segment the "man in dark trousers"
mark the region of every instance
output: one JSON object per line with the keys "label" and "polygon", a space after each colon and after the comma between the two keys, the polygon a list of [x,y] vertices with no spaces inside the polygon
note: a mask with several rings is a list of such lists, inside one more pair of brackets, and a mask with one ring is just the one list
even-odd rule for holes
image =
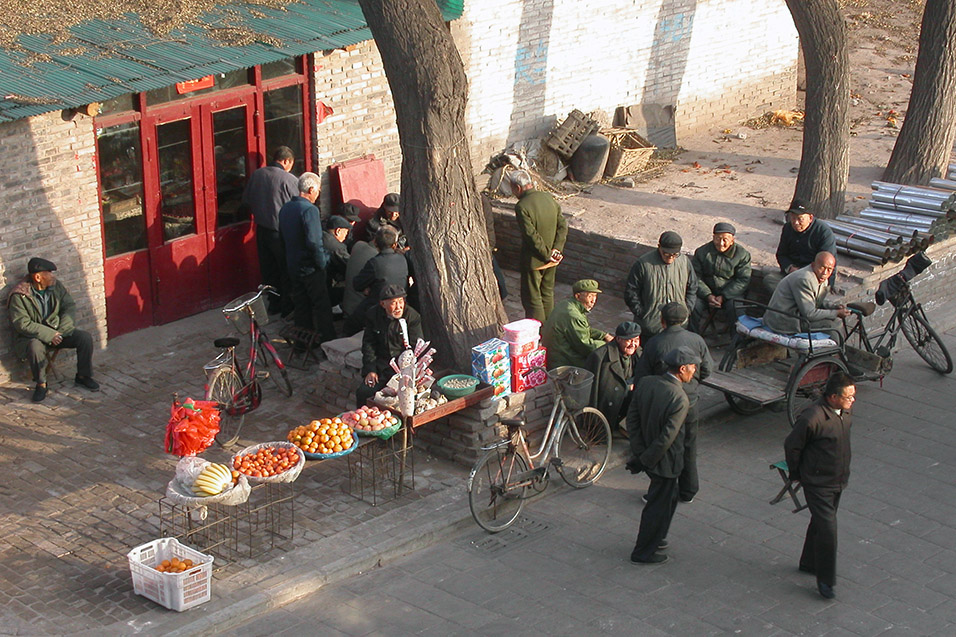
{"label": "man in dark trousers", "polygon": [[785,453],[790,479],[802,485],[811,517],[799,563],[799,571],[815,574],[820,595],[828,600],[834,598],[837,542],[837,512],[842,492],[847,487],[851,461],[850,434],[852,420],[851,409],[855,401],[856,389],[852,379],[842,372],[836,372],[829,379],[822,398],[802,411],[784,444]]}
{"label": "man in dark trousers", "polygon": [[413,347],[422,336],[421,317],[414,309],[406,304],[406,291],[399,285],[386,285],[381,291],[378,303],[368,310],[366,317],[366,325],[362,342],[362,368],[363,384],[356,389],[356,406],[363,406],[378,391],[385,386],[394,373],[389,362],[407,348]]}
{"label": "man in dark trousers", "polygon": [[679,479],[679,502],[691,503],[699,490],[699,482],[696,459],[697,455],[696,441],[699,424],[699,413],[698,406],[700,381],[706,379],[714,368],[714,363],[705,340],[699,335],[682,326],[688,315],[684,306],[677,302],[671,302],[661,307],[661,320],[663,331],[646,341],[642,357],[635,368],[634,377],[636,382],[648,375],[658,375],[666,373],[665,354],[679,347],[686,347],[700,359],[693,377],[682,386],[689,400],[689,409],[684,428],[684,466]]}
{"label": "man in dark trousers", "polygon": [[299,194],[297,179],[290,173],[295,161],[293,151],[286,146],[280,146],[274,151],[271,163],[254,171],[245,187],[241,204],[250,210],[256,226],[256,239],[261,278],[263,283],[273,286],[279,293],[279,298],[268,294],[269,313],[281,312],[284,317],[293,310],[289,278],[282,239],[279,234],[279,212],[284,204]]}
{"label": "man in dark trousers", "polygon": [[690,404],[682,386],[692,379],[700,358],[688,348],[681,347],[667,353],[664,358],[667,370],[665,374],[647,376],[640,380],[635,388],[627,418],[627,424],[631,455],[626,467],[633,473],[646,472],[651,480],[635,546],[631,554],[631,562],[635,564],[657,564],[667,562],[668,556],[662,552],[667,548],[666,538],[678,501],[678,480],[684,465],[684,423]]}
{"label": "man in dark trousers", "polygon": [[368,310],[376,304],[384,287],[388,285],[396,285],[407,293],[409,282],[409,275],[408,258],[397,248],[398,232],[392,227],[387,225],[379,229],[374,238],[374,245],[378,250],[378,254],[369,259],[353,280],[352,285],[355,290],[366,294],[365,300],[360,304],[357,314],[364,319],[367,315]]}
{"label": "man in dark trousers", "polygon": [[555,268],[562,261],[568,226],[554,197],[546,192],[534,190],[532,180],[526,171],[513,171],[510,176],[512,192],[518,199],[515,210],[521,241],[519,258],[520,292],[522,303],[526,316],[544,322],[550,314],[554,305]]}
{"label": "man in dark trousers", "polygon": [[612,432],[624,431],[622,425],[630,403],[633,387],[633,374],[636,361],[641,357],[640,342],[641,326],[629,320],[619,324],[616,329],[614,339],[593,351],[587,358],[584,367],[594,374],[590,405],[603,413],[611,426]]}
{"label": "man in dark trousers", "polygon": [[752,270],[750,253],[736,241],[736,229],[731,223],[719,222],[713,227],[713,239],[696,250],[692,259],[692,264],[698,281],[696,305],[691,309],[690,329],[698,333],[706,314],[711,310],[719,311],[727,323],[734,325],[738,315],[735,300],[744,298],[750,283]]}
{"label": "man in dark trousers", "polygon": [[282,207],[279,216],[280,233],[284,243],[287,265],[291,281],[291,287],[294,304],[294,326],[315,331],[323,342],[336,338],[328,289],[326,271],[329,261],[329,256],[324,247],[319,210],[314,204],[320,194],[321,180],[317,174],[306,172],[298,180],[299,195],[293,198]]}

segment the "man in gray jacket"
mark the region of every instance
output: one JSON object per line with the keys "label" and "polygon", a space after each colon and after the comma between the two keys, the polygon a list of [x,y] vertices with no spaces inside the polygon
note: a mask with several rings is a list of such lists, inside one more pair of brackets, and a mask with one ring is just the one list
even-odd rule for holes
{"label": "man in gray jacket", "polygon": [[681,253],[682,239],[676,232],[666,231],[660,237],[657,249],[641,256],[632,266],[626,282],[624,300],[634,315],[634,319],[641,327],[643,337],[649,338],[661,331],[660,307],[669,302],[680,302],[689,312],[694,306],[696,297],[697,281],[690,259]]}
{"label": "man in gray jacket", "polygon": [[811,264],[795,271],[783,278],[775,290],[768,305],[770,309],[764,316],[764,323],[769,329],[782,334],[793,334],[805,331],[808,323],[810,331],[825,332],[839,342],[841,340],[839,320],[848,315],[850,311],[843,305],[826,301],[829,284],[828,280],[836,265],[835,257],[830,252],[819,252]]}

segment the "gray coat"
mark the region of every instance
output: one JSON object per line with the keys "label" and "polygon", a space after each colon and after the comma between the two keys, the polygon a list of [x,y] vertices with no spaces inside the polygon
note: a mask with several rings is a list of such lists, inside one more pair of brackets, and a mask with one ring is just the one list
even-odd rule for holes
{"label": "gray coat", "polygon": [[272,163],[254,171],[245,188],[242,198],[242,205],[250,210],[254,220],[257,225],[270,230],[278,230],[278,220],[279,212],[283,205],[300,194],[298,190],[298,179],[290,173],[286,171],[277,163]]}
{"label": "gray coat", "polygon": [[777,312],[767,311],[764,317],[764,324],[773,331],[783,334],[793,334],[806,330],[800,323],[799,316],[809,321],[811,330],[832,329],[837,318],[837,305],[825,300],[829,285],[827,280],[820,284],[810,266],[806,266],[789,274],[783,278],[775,290],[768,305]]}
{"label": "gray coat", "polygon": [[661,258],[658,250],[654,249],[640,257],[631,268],[626,282],[624,299],[634,316],[634,320],[642,327],[642,335],[649,337],[662,331],[660,308],[664,304],[674,301],[681,303],[690,312],[693,308],[696,300],[697,280],[690,259],[682,253],[672,264],[665,264]]}
{"label": "gray coat", "polygon": [[680,380],[669,373],[662,376],[647,376],[637,384],[627,415],[627,429],[632,456],[638,459],[648,473],[667,478],[678,478],[684,467],[684,443],[683,426],[689,410],[689,402]]}
{"label": "gray coat", "polygon": [[698,366],[694,376],[688,383],[684,383],[683,387],[690,401],[691,406],[695,405],[698,400],[699,383],[711,374],[715,366],[714,362],[707,345],[703,337],[680,326],[670,326],[662,332],[656,335],[645,343],[643,355],[635,368],[635,382],[648,375],[662,375],[666,370],[662,359],[667,352],[682,346],[687,347],[701,358],[701,362]]}

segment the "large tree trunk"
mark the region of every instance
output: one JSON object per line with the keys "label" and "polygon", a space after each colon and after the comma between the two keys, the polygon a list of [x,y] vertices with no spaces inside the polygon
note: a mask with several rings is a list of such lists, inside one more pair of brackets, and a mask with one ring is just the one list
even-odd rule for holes
{"label": "large tree trunk", "polygon": [[470,369],[470,347],[496,335],[505,316],[491,266],[491,254],[480,202],[473,178],[465,120],[468,89],[464,68],[459,54],[434,0],[358,0],[381,55],[394,102],[402,152],[401,220],[409,238],[426,333],[438,351],[439,361],[460,370]]}
{"label": "large tree trunk", "polygon": [[932,177],[942,177],[948,164],[956,133],[956,4],[951,0],[928,0],[924,10],[920,35],[919,50],[912,89],[905,119],[883,178],[887,181],[905,184],[927,184]]}
{"label": "large tree trunk", "polygon": [[806,68],[807,83],[802,156],[794,196],[807,200],[816,214],[823,218],[831,218],[843,212],[849,169],[849,66],[846,23],[836,0],[786,0],[801,40]]}

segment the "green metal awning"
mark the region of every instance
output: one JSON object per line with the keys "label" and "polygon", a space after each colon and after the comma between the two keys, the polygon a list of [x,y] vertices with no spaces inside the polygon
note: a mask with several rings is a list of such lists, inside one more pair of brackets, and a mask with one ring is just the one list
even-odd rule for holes
{"label": "green metal awning", "polygon": [[[56,41],[51,35],[20,35],[14,47],[0,48],[0,122],[8,121],[163,87],[212,74],[223,73],[314,52],[349,46],[372,38],[357,0],[299,0],[281,8],[258,5],[230,4],[229,20],[222,20],[222,29],[188,25],[162,36],[151,34],[136,14],[126,14],[118,18],[88,20],[69,28],[69,39]],[[445,20],[450,21],[462,16],[464,0],[436,0]],[[220,16],[205,14],[202,21],[207,25],[219,22]],[[223,41],[242,40],[243,44],[228,44]]]}

